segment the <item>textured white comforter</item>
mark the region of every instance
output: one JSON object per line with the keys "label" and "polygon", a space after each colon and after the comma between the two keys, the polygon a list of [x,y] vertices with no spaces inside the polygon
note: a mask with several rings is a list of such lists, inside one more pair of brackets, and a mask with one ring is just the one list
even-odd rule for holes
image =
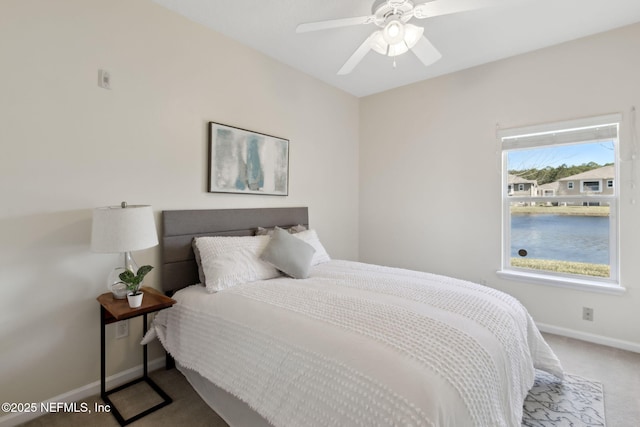
{"label": "textured white comforter", "polygon": [[173,297],[179,302],[172,308],[156,315],[153,328],[167,350],[180,364],[195,371],[245,402],[275,426],[469,426],[521,426],[523,400],[534,381],[535,367],[562,377],[562,369],[556,357],[544,341],[524,307],[515,299],[494,289],[443,276],[345,261],[333,261],[313,267],[310,279],[300,280],[281,278],[242,284],[211,295],[199,284],[180,291]]}

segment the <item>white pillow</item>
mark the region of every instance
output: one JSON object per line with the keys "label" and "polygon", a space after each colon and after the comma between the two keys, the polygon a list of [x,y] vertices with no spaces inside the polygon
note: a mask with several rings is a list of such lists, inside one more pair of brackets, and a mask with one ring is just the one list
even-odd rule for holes
{"label": "white pillow", "polygon": [[302,240],[306,242],[312,246],[315,250],[311,263],[311,266],[331,261],[331,259],[323,246],[320,241],[315,230],[307,230],[297,233],[293,234],[293,236]]}
{"label": "white pillow", "polygon": [[240,237],[222,236],[213,236],[211,237],[198,237],[194,239],[194,243],[197,247],[200,257],[201,264],[205,278],[205,284],[207,291],[211,293],[225,289],[241,283],[274,278],[279,276],[280,272],[274,267],[258,258],[270,240],[270,236],[244,236]]}
{"label": "white pillow", "polygon": [[200,255],[199,250],[196,244],[196,238],[195,238],[193,239],[192,240],[192,248],[194,252],[196,263],[198,267],[198,271],[199,283],[204,284],[205,282],[205,278]]}

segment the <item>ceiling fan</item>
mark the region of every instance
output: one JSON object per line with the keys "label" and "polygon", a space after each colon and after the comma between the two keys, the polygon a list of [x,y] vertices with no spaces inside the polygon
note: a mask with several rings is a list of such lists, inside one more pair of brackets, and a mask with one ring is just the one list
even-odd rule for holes
{"label": "ceiling fan", "polygon": [[424,65],[428,66],[440,59],[442,55],[423,34],[425,28],[407,23],[413,18],[422,19],[477,9],[494,5],[497,0],[434,0],[423,3],[417,4],[410,0],[375,0],[372,6],[372,15],[315,22],[299,24],[295,32],[301,33],[362,24],[374,24],[381,29],[373,32],[356,50],[337,73],[341,75],[349,74],[370,50],[393,58],[395,68],[395,57],[411,50]]}

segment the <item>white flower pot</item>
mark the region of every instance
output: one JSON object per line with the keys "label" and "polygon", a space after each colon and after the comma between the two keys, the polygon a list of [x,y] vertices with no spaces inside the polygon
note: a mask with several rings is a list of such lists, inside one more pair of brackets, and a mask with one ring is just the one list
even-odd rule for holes
{"label": "white flower pot", "polygon": [[130,291],[127,295],[128,303],[129,301],[129,306],[132,308],[137,308],[141,306],[143,297],[145,295],[141,292],[138,293],[140,294],[135,295],[131,292]]}

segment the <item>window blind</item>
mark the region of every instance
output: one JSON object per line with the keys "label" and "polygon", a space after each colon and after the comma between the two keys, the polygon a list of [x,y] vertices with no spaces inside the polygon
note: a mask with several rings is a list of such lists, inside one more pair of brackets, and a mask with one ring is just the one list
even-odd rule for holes
{"label": "window blind", "polygon": [[605,141],[617,138],[619,124],[622,117],[621,113],[609,115],[554,123],[517,128],[506,129],[498,131],[498,136],[502,141],[502,149],[507,150],[531,148],[548,145]]}

